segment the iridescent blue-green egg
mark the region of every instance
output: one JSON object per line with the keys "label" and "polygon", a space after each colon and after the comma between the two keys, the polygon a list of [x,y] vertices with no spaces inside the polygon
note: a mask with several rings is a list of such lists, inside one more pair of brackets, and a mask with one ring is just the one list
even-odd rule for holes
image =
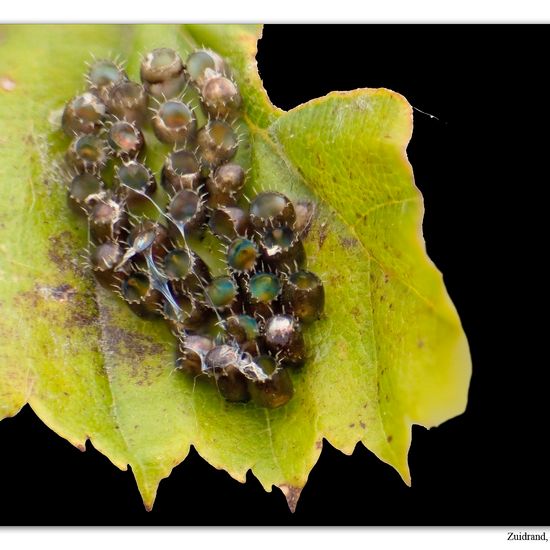
{"label": "iridescent blue-green egg", "polygon": [[237,343],[241,344],[244,342],[255,340],[260,334],[260,328],[256,319],[249,315],[242,314],[240,315],[234,315],[227,318],[226,322],[227,328],[227,332],[234,338]]}
{"label": "iridescent blue-green egg", "polygon": [[227,253],[227,260],[230,267],[237,271],[249,271],[254,267],[258,254],[258,250],[256,245],[252,240],[240,237],[233,240],[229,246]]}
{"label": "iridescent blue-green egg", "polygon": [[213,279],[207,287],[206,289],[206,293],[212,305],[216,308],[222,309],[231,305],[237,297],[238,290],[236,285],[232,278],[227,276],[221,276]]}
{"label": "iridescent blue-green egg", "polygon": [[281,290],[281,284],[278,277],[272,273],[265,273],[261,272],[254,275],[250,278],[249,285],[249,293],[252,301],[256,302],[269,303],[276,299]]}

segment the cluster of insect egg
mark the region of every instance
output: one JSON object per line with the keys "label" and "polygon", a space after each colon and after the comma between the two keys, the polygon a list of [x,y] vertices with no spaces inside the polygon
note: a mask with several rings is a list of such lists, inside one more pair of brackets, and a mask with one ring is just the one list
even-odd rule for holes
{"label": "cluster of insect egg", "polygon": [[[179,341],[177,368],[194,376],[214,381],[227,401],[244,402],[251,399],[259,405],[272,408],[286,404],[294,392],[287,368],[304,365],[306,353],[301,326],[319,318],[325,302],[322,281],[313,273],[305,269],[306,257],[301,238],[309,222],[311,203],[293,203],[280,192],[260,192],[243,208],[244,169],[232,160],[239,146],[235,129],[241,98],[222,58],[210,50],[195,50],[184,64],[177,51],[161,47],[145,55],[141,65],[141,83],[131,81],[121,66],[109,60],[95,61],[88,70],[88,90],[67,103],[62,118],[62,129],[73,138],[65,157],[73,172],[68,191],[69,205],[88,216],[90,239],[89,264],[100,284],[116,290],[134,312],[143,317],[163,316],[170,324]],[[209,268],[189,244],[189,240],[209,230],[225,244],[228,274],[212,278]],[[157,190],[155,175],[143,160],[145,147],[144,129],[150,124],[157,140],[174,147],[165,160],[160,177],[162,188]],[[201,107],[209,117],[200,129],[193,109],[181,99],[188,83],[199,92]],[[146,204],[155,207],[160,217],[136,216],[134,212]],[[168,195],[167,208],[161,208],[154,193]],[[111,182],[107,184],[111,165],[115,167]]]}

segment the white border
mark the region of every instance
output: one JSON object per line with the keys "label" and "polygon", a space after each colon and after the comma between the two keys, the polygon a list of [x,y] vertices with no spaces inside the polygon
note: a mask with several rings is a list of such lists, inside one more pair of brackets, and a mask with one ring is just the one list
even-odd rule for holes
{"label": "white border", "polygon": [[151,2],[135,0],[79,0],[67,1],[19,0],[15,2],[3,1],[0,16],[0,23],[41,22],[88,22],[92,23],[139,22],[152,23],[175,22],[227,22],[236,23],[267,22],[296,23],[300,22],[319,23],[360,23],[395,22],[440,23],[445,22],[472,23],[512,23],[516,22],[533,23],[550,22],[550,2],[543,0],[425,0],[302,0],[278,0],[274,2],[264,2],[256,0],[155,0]]}
{"label": "white border", "polygon": [[[516,540],[512,542],[508,541],[508,532],[538,534],[544,533],[544,528],[509,528],[505,527],[481,529],[475,528],[432,528],[428,529],[396,527],[390,528],[243,528],[238,529],[224,528],[188,528],[113,529],[75,528],[56,529],[36,528],[0,529],[0,547],[12,550],[23,550],[29,548],[64,550],[97,550],[97,548],[114,549],[129,548],[133,550],[176,549],[259,550],[303,549],[314,548],[339,548],[365,550],[400,548],[430,550],[463,550],[467,548],[480,548],[486,550],[512,549],[545,546],[544,541]],[[546,528],[546,538],[550,537],[550,531]]]}

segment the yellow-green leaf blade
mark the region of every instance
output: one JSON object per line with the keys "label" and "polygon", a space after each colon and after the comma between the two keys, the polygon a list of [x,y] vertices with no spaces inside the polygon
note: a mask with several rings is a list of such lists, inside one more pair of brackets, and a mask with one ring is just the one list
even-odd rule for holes
{"label": "yellow-green leaf blade", "polygon": [[[76,445],[83,446],[87,438],[119,467],[131,465],[146,505],[152,506],[159,481],[184,459],[191,444],[213,465],[243,481],[250,468],[266,489],[280,485],[292,506],[318,457],[323,436],[347,453],[360,440],[409,480],[406,457],[412,421],[432,426],[464,410],[470,367],[466,340],[439,274],[426,257],[420,230],[422,207],[404,151],[412,129],[410,109],[402,97],[386,90],[366,90],[326,96],[285,114],[270,104],[257,73],[255,55],[259,26],[146,26],[25,26],[2,29],[6,39],[0,46],[0,76],[12,79],[15,89],[0,92],[0,116],[7,136],[0,144],[0,210],[4,224],[0,229],[0,297],[4,314],[0,326],[0,417],[14,414],[27,400],[47,425]],[[158,46],[176,47],[184,56],[201,44],[226,56],[242,91],[250,145],[242,148],[239,159],[252,167],[249,189],[279,189],[295,199],[309,198],[317,203],[318,213],[306,243],[311,269],[321,274],[327,288],[326,317],[305,331],[311,356],[304,370],[293,375],[297,395],[286,407],[273,411],[225,403],[215,389],[196,383],[174,370],[174,341],[165,326],[137,319],[116,297],[95,285],[76,259],[86,243],[85,224],[68,212],[59,169],[51,163],[58,161],[67,141],[52,126],[64,102],[81,89],[82,75],[90,51],[100,58],[110,51],[128,58],[129,76],[138,79],[139,54]],[[157,171],[168,148],[149,144],[148,160]]]}

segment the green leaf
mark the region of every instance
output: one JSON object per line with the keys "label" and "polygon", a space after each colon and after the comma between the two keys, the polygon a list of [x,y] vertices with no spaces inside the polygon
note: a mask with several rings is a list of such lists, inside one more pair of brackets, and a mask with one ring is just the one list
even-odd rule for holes
{"label": "green leaf", "polygon": [[[158,484],[185,458],[192,444],[207,461],[244,483],[249,468],[269,492],[274,484],[282,489],[292,509],[322,448],[323,437],[347,454],[360,442],[399,472],[406,483],[411,483],[407,461],[412,423],[432,427],[464,411],[471,370],[467,341],[440,274],[427,257],[421,231],[423,204],[404,151],[412,133],[412,109],[401,95],[383,88],[331,93],[286,113],[271,105],[258,75],[255,58],[260,26],[32,26],[0,27],[0,206],[0,418],[13,415],[27,402],[52,430],[83,450],[88,439],[120,469],[131,465],[146,507],[152,507]],[[78,258],[86,244],[86,227],[67,209],[61,171],[62,153],[68,144],[58,129],[60,108],[83,86],[84,61],[114,53],[128,59],[129,75],[138,79],[139,53],[160,45],[178,48],[184,56],[197,45],[206,45],[228,58],[243,94],[246,144],[240,148],[240,160],[251,167],[250,189],[277,189],[296,199],[314,200],[318,211],[306,243],[310,268],[321,276],[326,286],[326,316],[305,331],[311,357],[303,371],[294,374],[295,398],[280,410],[262,410],[251,404],[228,404],[209,386],[193,385],[193,381],[173,369],[175,341],[163,324],[138,319],[116,296],[95,285]],[[157,144],[147,158],[158,171],[167,148]]]}

